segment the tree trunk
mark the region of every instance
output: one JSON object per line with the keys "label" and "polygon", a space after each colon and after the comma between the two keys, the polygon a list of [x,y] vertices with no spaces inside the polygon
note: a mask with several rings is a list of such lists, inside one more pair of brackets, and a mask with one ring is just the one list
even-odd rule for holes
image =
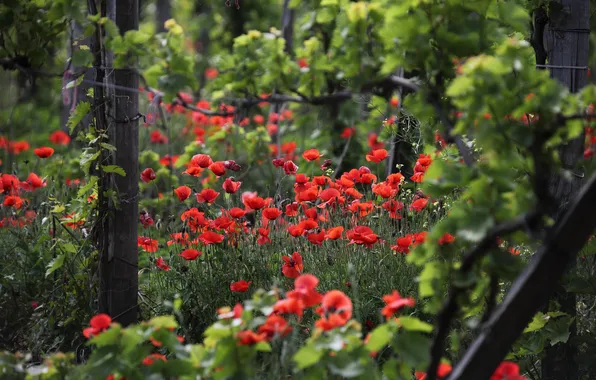
{"label": "tree trunk", "polygon": [[[548,66],[588,66],[589,32],[589,0],[562,0],[562,9],[551,10],[545,36],[548,55]],[[571,180],[567,180],[559,175],[550,180],[551,192],[560,205],[560,209],[555,217],[562,215],[568,208],[570,201],[575,198],[582,184],[583,173],[578,173],[578,164],[583,156],[584,134],[580,136],[561,149],[559,153],[563,168],[572,173]],[[572,342],[577,333],[577,325],[575,319],[570,328],[569,340],[565,343],[561,343],[547,347],[541,364],[543,380],[573,380],[578,379],[578,367],[575,360],[577,356],[577,348]],[[582,69],[563,69],[550,67],[551,76],[567,86],[571,92],[576,92],[587,84],[587,71]],[[555,291],[554,302],[559,305],[559,310],[566,313],[571,317],[575,318],[577,314],[575,293],[567,293],[561,283]]]}
{"label": "tree trunk", "polygon": [[[101,223],[99,248],[100,262],[100,278],[99,307],[100,311],[108,314],[124,326],[137,321],[138,267],[138,249],[137,245],[138,229],[138,122],[136,116],[138,112],[138,76],[134,69],[107,69],[104,81],[108,103],[106,110],[106,118],[109,143],[116,147],[116,151],[106,157],[106,161],[102,161],[102,166],[107,162],[123,168],[126,175],[122,176],[112,173],[101,172],[100,204],[99,219]],[[122,34],[129,30],[137,30],[139,22],[138,11],[138,0],[106,0],[106,16],[115,22]],[[113,55],[107,51],[104,55],[105,67],[111,68],[113,64]],[[109,195],[104,193],[110,190],[114,192],[119,204],[113,204]],[[124,92],[122,88],[132,89]]]}

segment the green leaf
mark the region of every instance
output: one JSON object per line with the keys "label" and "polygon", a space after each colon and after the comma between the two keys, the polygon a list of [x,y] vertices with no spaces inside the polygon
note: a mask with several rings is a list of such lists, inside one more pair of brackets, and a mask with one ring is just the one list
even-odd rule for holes
{"label": "green leaf", "polygon": [[82,67],[89,67],[93,61],[93,54],[88,50],[78,49],[73,52],[72,57],[72,65]]}
{"label": "green leaf", "polygon": [[541,312],[540,312],[535,315],[530,323],[523,332],[525,333],[532,332],[542,329],[546,324],[548,322],[548,318],[545,318],[545,315]]}
{"label": "green leaf", "polygon": [[123,177],[127,176],[126,175],[125,171],[120,166],[116,165],[104,165],[106,166],[102,166],[102,170],[106,173],[114,173],[119,175]]}
{"label": "green leaf", "polygon": [[294,356],[293,359],[296,362],[298,369],[303,369],[317,364],[323,355],[323,350],[317,350],[314,346],[310,345],[303,346]]}
{"label": "green leaf", "polygon": [[60,254],[55,258],[48,264],[45,276],[47,277],[55,271],[62,267],[64,263],[66,256],[66,254]]}
{"label": "green leaf", "polygon": [[435,293],[435,287],[434,285],[437,280],[441,278],[441,265],[439,262],[435,261],[426,264],[420,274],[418,278],[419,288],[419,296],[422,298],[432,297]]}
{"label": "green leaf", "polygon": [[69,129],[70,134],[72,134],[75,128],[85,117],[91,110],[91,103],[87,101],[83,101],[78,103],[73,113],[71,113],[67,122],[67,126]]}
{"label": "green leaf", "polygon": [[269,343],[265,342],[259,342],[255,345],[255,349],[260,352],[271,352],[272,350],[272,349]]}
{"label": "green leaf", "polygon": [[400,317],[398,320],[398,324],[404,329],[410,331],[430,332],[434,329],[432,325],[422,321],[415,317]]}
{"label": "green leaf", "polygon": [[431,338],[416,332],[405,331],[399,334],[394,345],[395,350],[406,363],[416,368],[421,368],[427,365],[429,361],[430,353]]}
{"label": "green leaf", "polygon": [[368,342],[365,347],[371,352],[376,352],[385,346],[392,340],[394,333],[392,327],[387,323],[379,326],[372,331]]}
{"label": "green leaf", "polygon": [[152,318],[149,322],[149,325],[156,329],[161,328],[169,329],[170,328],[176,328],[178,327],[178,323],[176,321],[174,316],[160,316]]}
{"label": "green leaf", "polygon": [[95,336],[88,341],[89,344],[94,344],[98,347],[101,347],[118,343],[119,339],[121,335],[122,327],[117,324],[113,324],[109,329],[100,333],[99,335]]}
{"label": "green leaf", "polygon": [[96,176],[91,176],[89,180],[85,185],[80,188],[77,194],[78,197],[82,197],[84,195],[90,190],[94,187],[98,180],[98,177]]}

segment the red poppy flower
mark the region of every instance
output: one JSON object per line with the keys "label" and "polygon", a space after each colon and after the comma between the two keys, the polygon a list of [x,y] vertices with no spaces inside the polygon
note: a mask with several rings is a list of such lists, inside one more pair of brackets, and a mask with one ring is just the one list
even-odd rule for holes
{"label": "red poppy flower", "polygon": [[448,233],[444,233],[446,234],[442,235],[438,242],[441,245],[449,244],[455,241],[455,237],[452,235]]}
{"label": "red poppy flower", "polygon": [[30,149],[30,144],[26,141],[12,141],[14,142],[9,142],[9,151],[14,154],[19,154]]}
{"label": "red poppy flower", "polygon": [[232,194],[236,193],[239,189],[241,185],[241,181],[234,182],[231,176],[230,178],[225,178],[227,179],[223,182],[222,187],[226,193]]}
{"label": "red poppy flower", "polygon": [[271,314],[266,320],[264,324],[258,328],[258,332],[265,334],[268,340],[270,340],[274,337],[277,336],[281,337],[285,336],[292,331],[292,327],[289,326],[287,320],[280,316],[273,314]]}
{"label": "red poppy flower", "polygon": [[515,363],[508,361],[503,361],[495,371],[493,375],[491,376],[490,380],[525,380],[526,378],[520,375],[519,372],[520,371],[519,366]]}
{"label": "red poppy flower", "polygon": [[313,161],[318,159],[324,155],[321,155],[317,149],[308,149],[310,150],[306,150],[303,154],[302,157],[308,161]]}
{"label": "red poppy flower", "polygon": [[26,191],[32,191],[39,188],[45,187],[47,184],[38,176],[34,173],[30,173],[26,181],[25,181],[20,184],[20,188],[21,188]]}
{"label": "red poppy flower", "polygon": [[256,115],[253,117],[253,121],[255,124],[262,125],[263,125],[265,121],[264,117],[261,115]]}
{"label": "red poppy flower", "polygon": [[148,237],[139,236],[138,239],[138,246],[140,247],[147,252],[156,252],[158,249],[158,241],[150,238]]}
{"label": "red poppy flower", "polygon": [[211,231],[206,231],[198,236],[198,239],[202,242],[207,245],[219,243],[223,241],[224,240],[224,236]]}
{"label": "red poppy flower", "polygon": [[260,228],[258,229],[259,239],[258,237],[257,242],[260,246],[261,245],[267,244],[272,242],[270,238],[269,237],[270,230],[267,228]]}
{"label": "red poppy flower", "polygon": [[333,328],[342,326],[351,318],[353,306],[349,297],[339,290],[332,290],[323,295],[322,304],[318,307],[316,311],[322,318],[317,326],[317,327],[321,327],[325,330],[329,330],[329,327]]}
{"label": "red poppy flower", "polygon": [[[445,378],[450,374],[452,370],[452,366],[446,363],[440,363],[438,368],[437,371],[437,378],[440,380]],[[416,371],[415,374],[416,380],[426,380],[426,372],[420,371]]]}
{"label": "red poppy flower", "polygon": [[392,294],[383,296],[383,301],[385,302],[385,306],[382,311],[381,314],[387,318],[387,319],[391,318],[394,314],[404,307],[413,307],[415,304],[415,300],[412,298],[402,298],[398,292],[395,289]]}
{"label": "red poppy flower", "polygon": [[286,174],[287,175],[293,175],[297,173],[297,171],[299,168],[293,161],[289,160],[285,162],[284,161],[283,167],[284,171]]}
{"label": "red poppy flower", "polygon": [[243,209],[235,207],[235,208],[230,209],[229,212],[232,217],[238,219],[244,217],[244,216],[246,213]]}
{"label": "red poppy flower", "polygon": [[165,262],[164,258],[160,256],[156,261],[156,266],[161,269],[165,271],[168,271],[172,268]]}
{"label": "red poppy flower", "polygon": [[190,187],[186,186],[181,186],[177,188],[174,191],[178,198],[181,202],[190,197],[191,191]]}
{"label": "red poppy flower", "polygon": [[251,281],[240,280],[240,281],[235,282],[230,285],[230,290],[233,292],[246,292],[248,289],[251,283]]}
{"label": "red poppy flower", "polygon": [[90,327],[83,330],[83,335],[87,338],[91,338],[91,336],[95,336],[108,329],[112,322],[112,318],[106,314],[99,314],[91,318],[90,323]]}
{"label": "red poppy flower", "polygon": [[322,244],[325,239],[325,231],[323,228],[320,232],[316,233],[311,233],[307,235],[307,237],[308,241],[315,245],[322,245]]}
{"label": "red poppy flower", "polygon": [[167,137],[158,130],[154,130],[150,133],[150,137],[151,143],[156,144],[167,144],[168,142],[169,141]]}
{"label": "red poppy flower", "polygon": [[208,168],[213,162],[210,156],[205,154],[197,154],[192,157],[190,161],[190,166],[194,166],[202,168]]}
{"label": "red poppy flower", "polygon": [[164,355],[157,353],[153,353],[143,359],[142,364],[148,366],[152,365],[158,360],[165,361],[163,362],[167,361],[167,359]]}
{"label": "red poppy flower", "polygon": [[382,161],[389,156],[387,150],[383,149],[377,149],[375,150],[374,150],[370,153],[366,155],[366,160],[370,162],[380,163]]}
{"label": "red poppy flower", "polygon": [[204,73],[205,77],[208,79],[215,79],[218,75],[218,70],[214,68],[207,68]]}
{"label": "red poppy flower", "polygon": [[196,194],[196,196],[197,202],[201,203],[205,203],[212,204],[218,196],[220,193],[215,191],[215,190],[210,188],[206,188],[201,191],[201,192]]}
{"label": "red poppy flower", "polygon": [[391,98],[390,102],[391,106],[395,108],[398,107],[399,103],[399,99],[395,96]]}
{"label": "red poppy flower", "polygon": [[416,200],[412,202],[412,203],[410,206],[410,210],[414,210],[418,212],[420,212],[426,207],[428,203],[428,199],[424,198],[420,198]]}
{"label": "red poppy flower", "polygon": [[226,171],[225,166],[223,163],[218,161],[219,162],[215,162],[210,165],[209,164],[209,169],[217,176],[219,177],[225,175]]}
{"label": "red poppy flower", "polygon": [[272,221],[277,219],[282,213],[282,211],[276,208],[264,208],[262,212],[263,217],[267,219]]}
{"label": "red poppy flower", "polygon": [[153,169],[151,168],[146,168],[146,169],[142,171],[140,177],[143,182],[148,183],[156,179],[156,175]]}
{"label": "red poppy flower", "polygon": [[331,240],[335,240],[340,239],[344,230],[344,226],[339,226],[328,229],[326,233],[325,238]]}
{"label": "red poppy flower", "polygon": [[47,158],[53,155],[54,151],[54,149],[50,147],[42,147],[34,149],[34,152],[38,157],[43,158]]}
{"label": "red poppy flower", "polygon": [[51,142],[58,145],[67,145],[70,143],[71,139],[69,135],[63,131],[59,130],[52,133],[49,138],[50,142]]}
{"label": "red poppy flower", "polygon": [[321,303],[323,296],[315,290],[319,282],[317,277],[311,274],[304,274],[295,279],[294,284],[294,290],[287,293],[288,297],[297,297],[303,302],[305,307],[312,307]]}
{"label": "red poppy flower", "polygon": [[304,268],[303,265],[303,261],[302,257],[299,252],[294,252],[291,257],[287,256],[283,256],[282,259],[285,262],[282,266],[282,272],[285,277],[290,278],[297,278],[302,272]]}
{"label": "red poppy flower", "polygon": [[264,341],[268,338],[266,333],[256,333],[250,330],[244,330],[246,331],[241,331],[237,333],[236,337],[238,340],[238,345],[253,345],[260,342]]}
{"label": "red poppy flower", "polygon": [[292,225],[288,226],[287,230],[290,235],[294,237],[298,237],[303,235],[305,231],[303,227],[299,225]]}
{"label": "red poppy flower", "polygon": [[186,249],[179,254],[179,256],[183,257],[184,259],[188,261],[192,261],[202,255],[202,252],[200,252],[195,249]]}
{"label": "red poppy flower", "polygon": [[154,221],[146,211],[141,211],[139,215],[139,220],[143,226],[144,228],[148,228],[150,226],[154,224]]}
{"label": "red poppy flower", "polygon": [[356,226],[356,227],[346,232],[346,236],[351,241],[347,244],[353,244],[364,245],[370,248],[375,243],[378,241],[378,236],[369,227],[365,226]]}
{"label": "red poppy flower", "polygon": [[243,201],[244,205],[250,209],[253,210],[258,210],[264,207],[265,207],[265,201],[263,198],[256,196],[252,196],[250,197],[246,197]]}

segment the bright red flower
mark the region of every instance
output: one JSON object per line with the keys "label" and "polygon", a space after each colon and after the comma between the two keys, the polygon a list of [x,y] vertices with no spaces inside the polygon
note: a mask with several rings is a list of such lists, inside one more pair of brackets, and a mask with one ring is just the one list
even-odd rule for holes
{"label": "bright red flower", "polygon": [[24,189],[26,191],[32,191],[39,188],[45,187],[47,184],[38,176],[34,173],[30,173],[26,181],[25,181],[20,184],[20,188]]}
{"label": "bright red flower", "polygon": [[246,197],[243,201],[244,205],[250,209],[253,210],[258,210],[266,206],[265,201],[263,198],[257,196],[253,196],[251,197]]}
{"label": "bright red flower", "polygon": [[418,212],[420,212],[426,207],[428,203],[428,199],[424,198],[420,198],[416,200],[412,202],[412,203],[410,206],[410,210],[414,210]]}
{"label": "bright red flower", "polygon": [[244,216],[246,213],[243,209],[235,207],[235,208],[230,209],[229,212],[232,217],[238,219],[244,217]]}
{"label": "bright red flower", "polygon": [[151,143],[156,144],[167,144],[168,142],[168,138],[158,130],[154,130],[150,133],[150,137]]}
{"label": "bright red flower", "polygon": [[302,155],[302,157],[308,161],[313,161],[318,159],[322,156],[317,149],[308,149],[310,150],[306,150]]}
{"label": "bright red flower", "polygon": [[143,182],[148,183],[156,179],[156,175],[153,169],[151,168],[146,168],[146,169],[142,171],[140,177]]}
{"label": "bright red flower", "polygon": [[250,330],[244,330],[246,331],[241,331],[237,333],[236,337],[238,340],[238,345],[253,345],[260,342],[264,341],[268,338],[266,333],[256,333]]}
{"label": "bright red flower", "polygon": [[207,79],[215,79],[218,75],[218,70],[210,67],[205,70],[204,74]]}
{"label": "bright red flower", "polygon": [[316,233],[311,233],[307,235],[307,237],[308,241],[315,245],[322,245],[322,244],[325,239],[325,231],[323,228],[320,232]]}
{"label": "bright red flower", "polygon": [[210,165],[209,168],[215,175],[219,177],[225,175],[226,171],[225,166],[223,162],[217,161],[219,162],[215,162]]}
{"label": "bright red flower", "polygon": [[260,246],[261,245],[267,244],[272,242],[270,238],[269,237],[270,230],[267,228],[260,228],[258,229],[259,239],[258,237],[257,242]]}
{"label": "bright red flower", "polygon": [[442,235],[438,242],[441,245],[449,244],[455,241],[455,237],[452,235],[448,233],[444,233],[446,234]]}
{"label": "bright red flower", "polygon": [[192,157],[190,161],[190,166],[194,166],[202,168],[208,168],[213,162],[210,156],[205,154],[197,154]]}
{"label": "bright red flower", "polygon": [[222,187],[226,193],[233,194],[237,192],[241,186],[241,182],[239,181],[235,182],[232,177],[229,177],[223,182]]}
{"label": "bright red flower", "polygon": [[207,245],[219,243],[223,241],[224,240],[224,236],[211,231],[207,231],[203,233],[198,237],[200,241]]}
{"label": "bright red flower", "polygon": [[183,257],[184,259],[188,261],[192,261],[202,255],[202,252],[198,251],[195,249],[186,249],[179,254],[179,256]]}
{"label": "bright red flower", "polygon": [[174,191],[178,198],[181,202],[187,199],[188,199],[191,194],[191,188],[187,186],[181,186],[177,188]]}
{"label": "bright red flower", "polygon": [[323,295],[322,304],[318,307],[316,311],[322,318],[324,324],[329,324],[331,321],[332,328],[342,326],[351,318],[353,306],[349,297],[339,290],[332,290]]}
{"label": "bright red flower", "polygon": [[291,257],[287,256],[283,256],[282,258],[284,262],[282,266],[282,272],[285,277],[290,278],[295,278],[299,277],[303,270],[304,269],[302,256],[298,252],[294,252]]}
{"label": "bright red flower", "polygon": [[[451,373],[452,369],[451,365],[450,365],[446,363],[440,363],[438,368],[437,371],[437,378],[440,380],[445,378]],[[415,374],[416,380],[426,380],[426,372],[420,371],[416,371]]]}
{"label": "bright red flower", "polygon": [[385,302],[385,306],[381,313],[385,318],[389,319],[397,312],[404,307],[413,307],[415,304],[415,300],[412,298],[402,298],[398,292],[395,289],[392,294],[383,296],[383,301]]}
{"label": "bright red flower", "polygon": [[172,268],[165,262],[164,258],[160,256],[156,261],[156,266],[161,269],[165,271],[168,271]]}
{"label": "bright red flower", "polygon": [[335,240],[340,239],[344,230],[344,226],[339,226],[328,229],[326,233],[325,238],[331,240]]}
{"label": "bright red flower", "polygon": [[92,337],[92,336],[96,336],[102,332],[108,329],[112,322],[112,318],[106,314],[98,314],[91,318],[90,323],[90,327],[83,330],[83,335],[88,339]]}
{"label": "bright red flower", "polygon": [[215,190],[210,188],[206,188],[201,191],[201,192],[196,194],[196,196],[197,202],[201,203],[205,203],[212,204],[218,196],[220,193],[215,191]]}
{"label": "bright red flower", "polygon": [[299,168],[293,161],[289,160],[285,162],[284,161],[283,167],[284,171],[286,174],[287,175],[293,175],[297,173],[297,171]]}
{"label": "bright red flower", "polygon": [[158,249],[158,241],[150,238],[151,237],[147,237],[139,236],[138,239],[138,246],[140,247],[147,252],[156,252]]}
{"label": "bright red flower", "polygon": [[303,235],[305,231],[303,227],[299,225],[292,225],[288,226],[287,230],[290,235],[294,237],[298,237]]}
{"label": "bright red flower", "polygon": [[274,314],[270,314],[263,325],[259,327],[258,332],[265,334],[268,340],[270,340],[276,336],[282,337],[287,335],[288,333],[292,331],[292,327],[289,326],[287,320],[280,316]]}
{"label": "bright red flower", "polygon": [[47,158],[53,155],[54,151],[54,149],[50,147],[42,147],[34,149],[34,152],[38,157],[43,158]]}
{"label": "bright red flower", "polygon": [[525,380],[526,378],[520,375],[519,372],[520,371],[519,366],[515,363],[508,361],[503,361],[495,371],[493,375],[491,376],[490,380]]}
{"label": "bright red flower", "polygon": [[277,219],[282,213],[282,211],[277,208],[264,208],[262,212],[263,217],[267,219],[272,221]]}
{"label": "bright red flower", "polygon": [[233,292],[246,292],[248,289],[251,283],[251,281],[240,280],[240,281],[235,282],[230,285],[230,290]]}
{"label": "bright red flower", "polygon": [[67,145],[70,143],[71,139],[69,135],[63,131],[61,130],[57,130],[51,134],[49,138],[50,142],[51,142],[58,145]]}
{"label": "bright red flower", "polygon": [[366,160],[370,162],[380,163],[382,161],[389,156],[387,150],[383,149],[375,149],[377,150],[370,151],[372,152],[366,155]]}
{"label": "bright red flower", "polygon": [[158,360],[165,361],[163,362],[167,361],[167,359],[164,355],[157,353],[153,353],[143,359],[142,364],[148,366],[152,365]]}
{"label": "bright red flower", "polygon": [[378,236],[369,227],[365,226],[356,226],[356,227],[346,232],[346,237],[350,240],[349,244],[353,244],[364,245],[370,248],[375,243],[378,241]]}
{"label": "bright red flower", "polygon": [[12,141],[14,142],[9,142],[9,147],[8,147],[10,152],[16,155],[21,153],[30,149],[30,144],[26,141]]}

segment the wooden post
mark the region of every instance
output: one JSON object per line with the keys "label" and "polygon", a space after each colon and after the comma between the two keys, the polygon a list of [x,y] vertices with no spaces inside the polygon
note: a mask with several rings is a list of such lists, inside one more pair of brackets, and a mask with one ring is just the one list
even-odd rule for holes
{"label": "wooden post", "polygon": [[157,32],[165,32],[165,22],[173,17],[172,16],[170,0],[156,0],[156,28]]}
{"label": "wooden post", "polygon": [[[99,299],[100,312],[107,313],[119,323],[126,325],[136,322],[138,309],[138,249],[137,245],[138,229],[138,123],[138,75],[135,68],[125,69],[113,68],[113,55],[106,50],[104,56],[105,65],[104,84],[108,101],[105,121],[110,142],[117,150],[106,157],[107,163],[119,166],[126,172],[125,177],[112,173],[101,173],[101,179],[99,220],[102,224],[99,234],[100,276]],[[138,0],[107,0],[105,12],[107,17],[115,22],[122,34],[130,30],[138,30],[139,21],[138,12]],[[114,191],[119,203],[113,205],[105,191]],[[131,88],[123,92],[122,88]]]}
{"label": "wooden post", "polygon": [[[563,66],[580,67],[588,65],[589,36],[590,21],[589,0],[563,0],[560,7],[555,8],[550,11],[549,18],[544,37],[549,66]],[[574,319],[570,327],[570,336],[567,342],[546,347],[544,356],[541,363],[543,380],[578,380],[578,367],[576,362],[577,348],[572,342],[577,333],[576,310],[576,295],[565,290],[562,284],[558,284],[553,299],[559,306],[559,310],[566,313]],[[550,180],[550,192],[560,204],[560,208],[555,218],[567,210],[570,200],[574,199],[582,184],[583,173],[579,173],[577,167],[583,156],[584,134],[573,140],[559,151],[563,168],[572,172],[571,180],[564,179],[560,174]],[[577,92],[588,83],[587,69],[559,68],[550,68],[551,77],[566,85],[571,92]],[[576,263],[575,259],[570,265],[574,267]]]}

